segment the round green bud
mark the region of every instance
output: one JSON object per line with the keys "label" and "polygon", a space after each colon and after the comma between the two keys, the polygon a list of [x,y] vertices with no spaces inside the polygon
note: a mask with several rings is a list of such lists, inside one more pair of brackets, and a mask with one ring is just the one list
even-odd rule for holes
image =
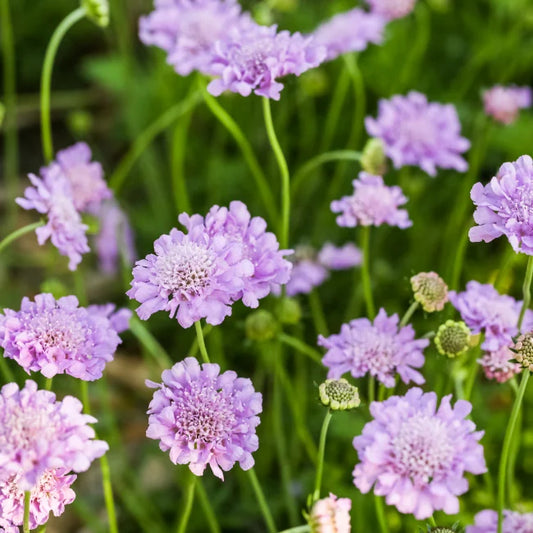
{"label": "round green bud", "polygon": [[434,528],[429,529],[430,533],[457,533],[456,530],[450,528],[444,527],[434,527]]}
{"label": "round green bud", "polygon": [[467,351],[472,345],[472,336],[470,330],[463,321],[458,321],[448,320],[439,327],[436,335],[434,341],[438,351],[443,355],[454,358]]}
{"label": "round green bud", "polygon": [[442,278],[436,272],[422,272],[410,278],[415,300],[419,303],[426,312],[441,311],[448,300],[448,287]]}
{"label": "round green bud", "polygon": [[365,145],[361,157],[361,165],[363,170],[374,175],[384,175],[387,169],[386,158],[383,143],[380,138],[370,138]]}
{"label": "round green bud", "polygon": [[533,332],[529,332],[519,336],[511,350],[516,353],[515,360],[523,367],[533,371]]}
{"label": "round green bud", "polygon": [[259,342],[264,342],[273,339],[278,331],[278,324],[275,318],[269,311],[263,310],[258,310],[253,312],[246,318],[245,327],[246,336],[251,340]]}
{"label": "round green bud", "polygon": [[108,0],[81,0],[81,5],[85,8],[87,16],[90,19],[96,24],[101,27],[105,27],[109,25],[109,7]]}
{"label": "round green bud", "polygon": [[302,315],[302,311],[300,305],[297,300],[290,298],[283,298],[278,304],[276,310],[277,316],[279,320],[282,324],[294,325],[300,322]]}
{"label": "round green bud", "polygon": [[349,410],[358,407],[360,403],[358,388],[350,384],[347,380],[341,378],[337,380],[328,379],[319,386],[319,391],[320,399],[323,405],[327,406],[332,410]]}

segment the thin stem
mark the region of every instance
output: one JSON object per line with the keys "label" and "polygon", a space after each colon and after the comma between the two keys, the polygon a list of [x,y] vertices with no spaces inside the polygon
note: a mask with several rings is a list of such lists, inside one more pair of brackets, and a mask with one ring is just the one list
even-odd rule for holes
{"label": "thin stem", "polygon": [[83,410],[85,414],[90,415],[91,410],[90,407],[90,398],[89,393],[88,382],[84,380],[80,380],[80,393],[81,399],[83,406]]}
{"label": "thin stem", "polygon": [[428,519],[430,523],[431,526],[433,527],[437,527],[437,525],[435,519],[433,515],[431,515]]}
{"label": "thin stem", "polygon": [[24,494],[24,501],[23,524],[23,533],[30,533],[29,521],[30,515],[31,492],[29,491],[25,491]]}
{"label": "thin stem", "polygon": [[222,107],[215,98],[208,93],[204,87],[202,87],[204,100],[208,107],[214,115],[233,137],[239,147],[255,181],[266,210],[270,219],[273,223],[277,223],[278,219],[278,213],[273,195],[270,188],[269,183],[257,160],[250,143],[238,125],[234,120]]}
{"label": "thin stem", "polygon": [[198,343],[200,350],[201,355],[204,363],[210,363],[210,360],[207,351],[200,320],[195,322],[195,327]]}
{"label": "thin stem", "polygon": [[130,330],[149,354],[151,356],[161,369],[166,369],[171,367],[173,363],[171,359],[167,353],[157,340],[146,327],[142,321],[135,316],[134,315],[130,321]]}
{"label": "thin stem", "polygon": [[50,98],[52,71],[55,57],[60,43],[67,31],[77,22],[86,16],[86,11],[83,6],[78,8],[65,17],[55,30],[48,45],[45,55],[41,79],[41,130],[42,144],[44,160],[48,163],[53,159],[53,148],[50,114]]}
{"label": "thin stem", "polygon": [[5,237],[0,243],[0,253],[12,242],[24,235],[31,232],[39,227],[44,225],[44,221],[41,221],[25,226],[14,231]]}
{"label": "thin stem", "polygon": [[185,494],[185,500],[183,508],[181,511],[181,517],[178,524],[177,533],[185,533],[191,513],[194,500],[196,479],[196,475],[191,475],[191,478]]}
{"label": "thin stem", "polygon": [[514,485],[514,476],[517,458],[520,447],[521,435],[523,412],[524,411],[520,410],[515,428],[515,432],[512,441],[511,448],[509,454],[507,473],[508,493],[508,505],[511,510],[514,505],[515,488]]}
{"label": "thin stem", "polygon": [[290,206],[290,177],[287,163],[276,134],[272,118],[270,103],[270,99],[263,96],[263,112],[267,136],[274,153],[281,175],[281,205],[282,203],[281,222],[280,249],[284,249],[288,248],[289,242]]}
{"label": "thin stem", "polygon": [[191,212],[191,207],[186,180],[185,171],[185,158],[188,134],[192,116],[192,111],[189,111],[175,127],[172,142],[171,165],[171,169],[174,199],[175,205],[178,213],[187,212]]}
{"label": "thin stem", "polygon": [[379,495],[374,494],[374,504],[377,518],[381,533],[388,533],[388,526],[386,521],[385,516],[383,501],[382,497],[378,496]]}
{"label": "thin stem", "polygon": [[375,307],[372,292],[369,264],[369,253],[370,231],[370,226],[363,226],[361,229],[362,232],[361,237],[361,247],[363,256],[361,273],[365,300],[368,317],[372,321],[375,316]]}
{"label": "thin stem", "polygon": [[105,504],[107,512],[109,524],[109,533],[118,533],[118,528],[112,487],[110,470],[107,455],[103,455],[100,459],[100,464],[102,476],[102,483],[103,487]]}
{"label": "thin stem", "polygon": [[405,313],[400,321],[399,326],[400,328],[405,326],[409,321],[419,305],[419,301],[413,301]]}
{"label": "thin stem", "polygon": [[368,400],[369,406],[374,400],[375,402],[375,379],[373,376],[369,376],[368,381]]}
{"label": "thin stem", "polygon": [[221,533],[221,529],[210,501],[204,486],[203,483],[202,478],[198,478],[196,488],[200,502],[201,507],[202,506],[205,518],[208,524],[211,533]]}
{"label": "thin stem", "polygon": [[[198,339],[199,338],[195,337],[188,352],[187,352],[189,356],[195,357],[199,350],[199,346]],[[203,335],[204,339],[213,331],[213,326],[209,324],[206,324],[202,330]]]}
{"label": "thin stem", "polygon": [[192,110],[199,102],[201,98],[201,94],[199,91],[194,93],[184,100],[176,104],[165,111],[140,134],[136,138],[136,139],[119,163],[109,180],[109,184],[116,194],[119,192],[126,178],[132,169],[137,160],[152,142],[156,136],[160,134],[177,120]]}
{"label": "thin stem", "polygon": [[531,297],[531,285],[533,277],[533,256],[529,256],[527,266],[526,273],[523,284],[523,303],[521,308],[517,325],[518,330],[520,331],[525,314],[526,310],[529,308]]}
{"label": "thin stem", "polygon": [[343,57],[344,62],[352,83],[354,92],[355,109],[351,132],[348,143],[348,147],[354,147],[358,146],[363,126],[366,109],[366,97],[363,77],[357,62],[357,54],[344,54]]}
{"label": "thin stem", "polygon": [[330,409],[328,409],[325,416],[322,426],[319,440],[318,457],[317,468],[316,473],[314,490],[313,495],[313,502],[316,502],[320,497],[320,489],[322,481],[324,464],[325,454],[325,448],[327,432],[331,418],[332,418],[332,413]]}
{"label": "thin stem", "polygon": [[317,334],[328,335],[328,328],[326,319],[322,304],[318,293],[316,289],[312,289],[308,296],[311,309],[312,316],[315,328]]}
{"label": "thin stem", "polygon": [[45,390],[49,391],[52,390],[53,378],[47,378],[45,382]]}
{"label": "thin stem", "polygon": [[530,373],[529,369],[524,369],[522,378],[518,392],[515,399],[505,434],[499,466],[498,477],[497,507],[498,513],[498,524],[497,533],[502,533],[503,521],[503,509],[505,504],[506,484],[506,475],[507,467],[515,426],[517,421]]}
{"label": "thin stem", "polygon": [[278,340],[287,345],[297,350],[306,355],[315,362],[321,365],[322,356],[320,352],[311,347],[301,340],[295,337],[282,332],[277,335]]}
{"label": "thin stem", "polygon": [[307,533],[311,531],[311,529],[309,525],[301,525],[303,526],[299,526],[281,531],[280,533]]}
{"label": "thin stem", "polygon": [[252,468],[247,471],[248,476],[262,513],[269,533],[276,533],[277,529],[269,507],[267,503],[263,492],[259,482],[256,475],[254,468]]}
{"label": "thin stem", "polygon": [[349,85],[349,75],[346,69],[342,68],[336,84],[327,116],[324,130],[323,141],[321,147],[321,151],[326,151],[331,144],[336,129],[339,123],[340,114],[345,100]]}

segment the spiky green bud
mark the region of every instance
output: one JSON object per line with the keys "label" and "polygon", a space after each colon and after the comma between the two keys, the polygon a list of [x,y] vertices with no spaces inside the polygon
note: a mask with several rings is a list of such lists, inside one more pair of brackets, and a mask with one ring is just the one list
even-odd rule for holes
{"label": "spiky green bud", "polygon": [[358,388],[350,384],[346,379],[341,378],[337,380],[328,379],[319,386],[319,391],[320,399],[323,405],[327,406],[332,410],[349,410],[358,407],[360,403]]}
{"label": "spiky green bud", "polygon": [[533,332],[529,332],[519,336],[511,350],[516,353],[515,360],[523,367],[533,371]]}
{"label": "spiky green bud", "polygon": [[472,336],[470,330],[463,321],[458,321],[448,320],[439,327],[436,335],[434,341],[438,351],[443,355],[454,358],[466,352],[472,345]]}

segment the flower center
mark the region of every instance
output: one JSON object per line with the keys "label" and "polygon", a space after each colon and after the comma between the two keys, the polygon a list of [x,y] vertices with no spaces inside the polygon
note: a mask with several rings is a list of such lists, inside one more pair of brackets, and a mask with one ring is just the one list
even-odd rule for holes
{"label": "flower center", "polygon": [[241,46],[236,55],[237,62],[243,66],[243,69],[249,77],[255,80],[262,77],[267,68],[264,60],[271,54],[274,47],[273,43],[273,39],[269,37],[257,40],[249,44],[245,44]]}
{"label": "flower center", "polygon": [[510,215],[519,223],[527,225],[533,225],[533,186],[529,183],[518,187],[515,195],[509,200],[511,211]]}
{"label": "flower center", "polygon": [[392,452],[394,456],[394,460],[402,475],[408,475],[417,486],[429,483],[432,478],[438,478],[441,472],[445,472],[452,462],[454,447],[450,439],[444,423],[440,420],[425,414],[417,414],[402,424],[399,433],[392,441]]}
{"label": "flower center", "polygon": [[352,197],[350,201],[353,212],[362,225],[369,225],[376,224],[377,221],[382,221],[386,219],[388,215],[396,209],[396,205],[390,193],[390,191],[383,187],[378,188],[372,187],[360,187]]}
{"label": "flower center", "polygon": [[375,375],[385,373],[395,368],[395,354],[397,351],[396,343],[390,337],[384,336],[383,332],[378,332],[374,327],[365,331],[358,332],[358,338],[353,348],[353,352],[355,360],[366,365],[369,369],[371,374]]}

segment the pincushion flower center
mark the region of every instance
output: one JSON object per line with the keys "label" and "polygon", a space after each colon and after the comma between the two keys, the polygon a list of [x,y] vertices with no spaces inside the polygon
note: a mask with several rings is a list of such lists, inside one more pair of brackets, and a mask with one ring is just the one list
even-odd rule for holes
{"label": "pincushion flower center", "polygon": [[272,38],[263,38],[252,43],[243,45],[239,50],[237,54],[238,63],[242,64],[246,72],[250,74],[253,79],[261,77],[267,68],[265,64],[265,60],[271,53],[273,49],[273,45]]}
{"label": "pincushion flower center", "polygon": [[435,126],[432,120],[428,120],[428,117],[419,114],[415,117],[405,120],[400,126],[403,130],[401,136],[407,140],[409,144],[423,148],[427,146],[429,147],[433,146],[439,142]]}
{"label": "pincushion flower center", "polygon": [[73,197],[77,205],[86,207],[89,204],[94,201],[95,195],[95,183],[91,175],[90,168],[85,164],[81,164],[64,170],[68,177],[72,189]]}
{"label": "pincushion flower center", "polygon": [[392,199],[389,191],[383,188],[367,187],[360,187],[350,201],[354,212],[362,225],[370,225],[386,217],[390,212],[396,208],[396,205]]}
{"label": "pincushion flower center", "polygon": [[531,226],[533,225],[533,187],[531,183],[527,183],[518,187],[515,195],[510,199],[511,215],[517,222]]}
{"label": "pincushion flower center", "polygon": [[41,409],[33,409],[26,407],[17,406],[12,408],[2,422],[2,434],[0,434],[0,446],[8,445],[18,450],[30,449],[34,447],[37,440],[44,442],[52,441],[55,434],[55,428],[50,419],[50,413],[45,412]]}
{"label": "pincushion flower center", "polygon": [[425,414],[417,414],[402,424],[397,436],[392,439],[392,452],[394,456],[394,461],[398,466],[400,474],[409,476],[415,484],[427,484],[442,472],[446,472],[452,463],[454,447],[444,423],[440,420]]}
{"label": "pincushion flower center", "polygon": [[43,312],[37,316],[31,318],[27,326],[33,333],[35,339],[41,346],[44,351],[53,348],[59,348],[66,352],[71,352],[75,351],[81,347],[86,339],[86,335],[84,329],[80,323],[71,316],[67,316],[59,310],[55,309],[47,312]]}
{"label": "pincushion flower center", "polygon": [[383,333],[374,330],[370,330],[360,337],[360,345],[356,344],[354,347],[354,352],[356,356],[356,360],[366,362],[372,373],[380,373],[392,369],[394,366],[395,345],[392,339],[385,337]]}
{"label": "pincushion flower center", "polygon": [[157,280],[160,285],[164,288],[175,294],[182,296],[184,299],[201,294],[203,290],[210,285],[211,275],[215,265],[215,258],[214,254],[204,247],[196,243],[183,243],[175,245],[164,255],[159,257],[156,262]]}

